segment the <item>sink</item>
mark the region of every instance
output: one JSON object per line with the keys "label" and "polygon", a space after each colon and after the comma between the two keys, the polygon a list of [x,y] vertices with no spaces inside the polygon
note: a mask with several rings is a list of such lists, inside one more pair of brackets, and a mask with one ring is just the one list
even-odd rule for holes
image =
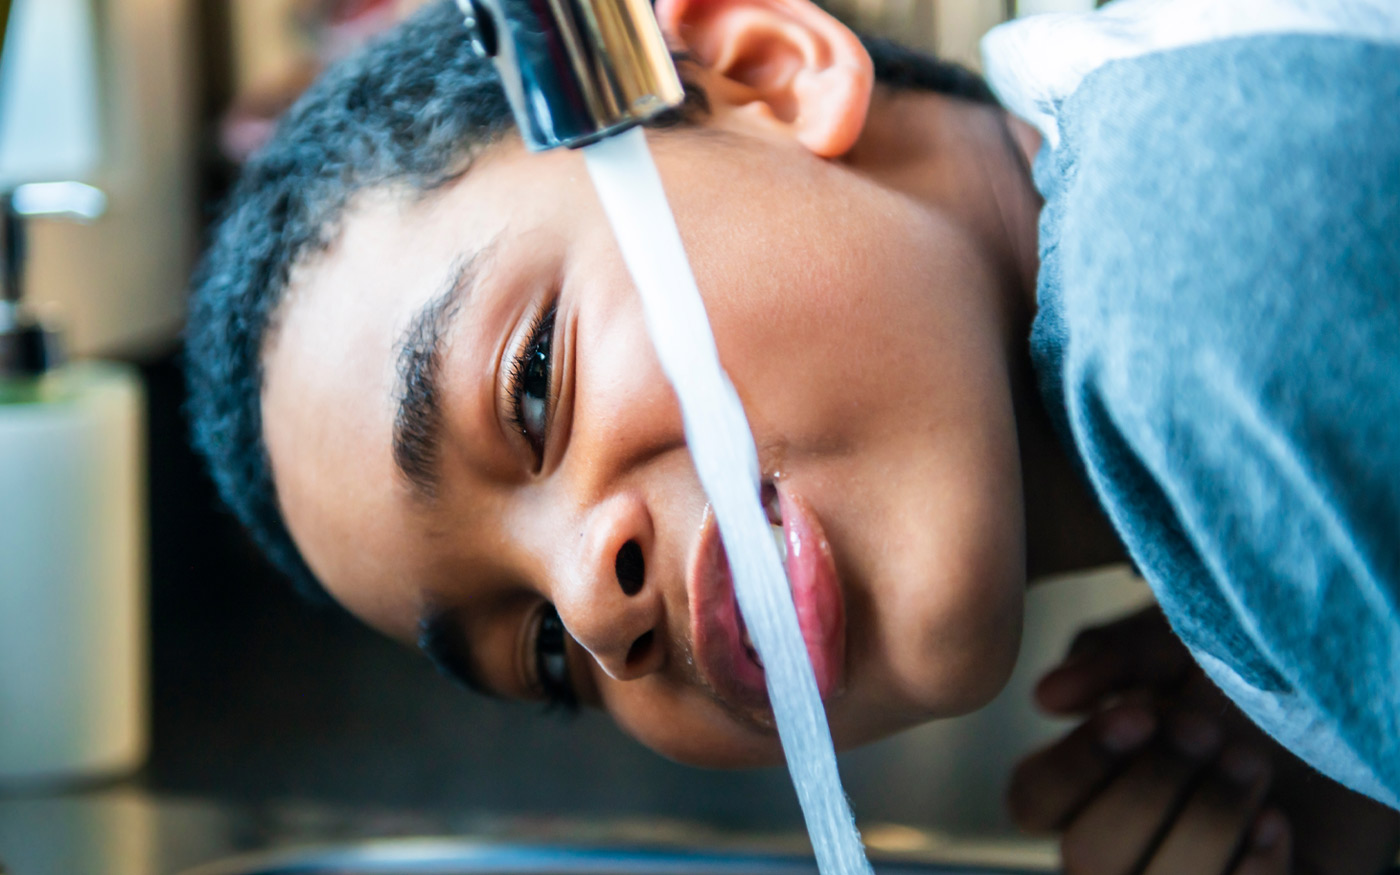
{"label": "sink", "polygon": [[[492,843],[459,839],[399,839],[297,849],[238,857],[188,870],[184,875],[777,875],[818,875],[811,857],[759,853],[739,853],[704,850],[568,847]],[[1027,875],[1033,870],[903,860],[874,863],[877,875]]]}

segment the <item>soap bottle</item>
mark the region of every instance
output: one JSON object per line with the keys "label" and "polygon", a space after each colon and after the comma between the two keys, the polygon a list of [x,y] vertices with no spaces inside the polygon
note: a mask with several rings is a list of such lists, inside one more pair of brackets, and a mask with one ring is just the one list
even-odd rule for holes
{"label": "soap bottle", "polygon": [[144,761],[148,742],[143,393],[138,375],[128,366],[94,362],[66,363],[58,335],[28,312],[24,299],[25,221],[38,217],[93,221],[106,209],[102,192],[78,183],[25,184],[0,195],[0,427],[0,788],[61,783],[126,774]]}

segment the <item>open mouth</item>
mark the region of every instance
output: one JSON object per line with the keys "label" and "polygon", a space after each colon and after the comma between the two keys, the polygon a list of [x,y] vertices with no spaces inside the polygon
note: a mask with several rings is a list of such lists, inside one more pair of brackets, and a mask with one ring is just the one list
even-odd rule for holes
{"label": "open mouth", "polygon": [[[797,495],[770,482],[763,485],[762,500],[774,538],[780,549],[802,635],[823,700],[838,691],[844,672],[845,639],[844,608],[830,546],[810,505]],[[769,710],[763,663],[737,603],[727,560],[713,516],[707,512],[687,579],[691,608],[692,640],[700,672],[719,697],[743,710]]]}
{"label": "open mouth", "polygon": [[[765,481],[762,486],[761,497],[763,508],[769,522],[770,532],[776,545],[785,573],[788,566],[788,541],[783,527],[781,505],[776,487],[771,481]],[[736,598],[736,614],[742,642],[748,657],[762,669],[763,663],[751,636],[741,610],[737,610],[737,595]]]}

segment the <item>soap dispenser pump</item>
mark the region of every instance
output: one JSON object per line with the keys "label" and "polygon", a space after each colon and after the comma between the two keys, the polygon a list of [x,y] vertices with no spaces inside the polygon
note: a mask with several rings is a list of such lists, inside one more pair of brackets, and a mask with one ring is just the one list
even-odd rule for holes
{"label": "soap dispenser pump", "polygon": [[93,222],[106,210],[103,192],[79,183],[26,184],[0,194],[0,453],[0,787],[61,783],[130,772],[144,760],[148,738],[147,713],[143,395],[138,375],[128,365],[66,361],[57,333],[31,313],[25,298],[25,222],[40,217]]}
{"label": "soap dispenser pump", "polygon": [[62,218],[87,223],[94,221],[105,211],[106,197],[100,190],[79,182],[26,184],[0,194],[0,404],[42,401],[48,377],[64,362],[59,335],[27,311],[24,299],[25,266],[27,254],[27,220],[34,217]]}

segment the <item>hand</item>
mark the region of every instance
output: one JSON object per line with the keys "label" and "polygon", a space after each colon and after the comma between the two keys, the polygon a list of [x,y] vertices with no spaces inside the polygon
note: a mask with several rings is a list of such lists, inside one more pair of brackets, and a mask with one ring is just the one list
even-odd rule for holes
{"label": "hand", "polygon": [[1209,682],[1155,607],[1079,635],[1065,661],[1042,679],[1035,692],[1039,705],[1052,713],[1085,718],[1063,738],[1023,760],[1012,777],[1009,796],[1013,817],[1024,830],[1060,833],[1064,866],[1069,875],[1284,875],[1374,875],[1394,860],[1400,840],[1400,814],[1317,774],[1258,729]]}

